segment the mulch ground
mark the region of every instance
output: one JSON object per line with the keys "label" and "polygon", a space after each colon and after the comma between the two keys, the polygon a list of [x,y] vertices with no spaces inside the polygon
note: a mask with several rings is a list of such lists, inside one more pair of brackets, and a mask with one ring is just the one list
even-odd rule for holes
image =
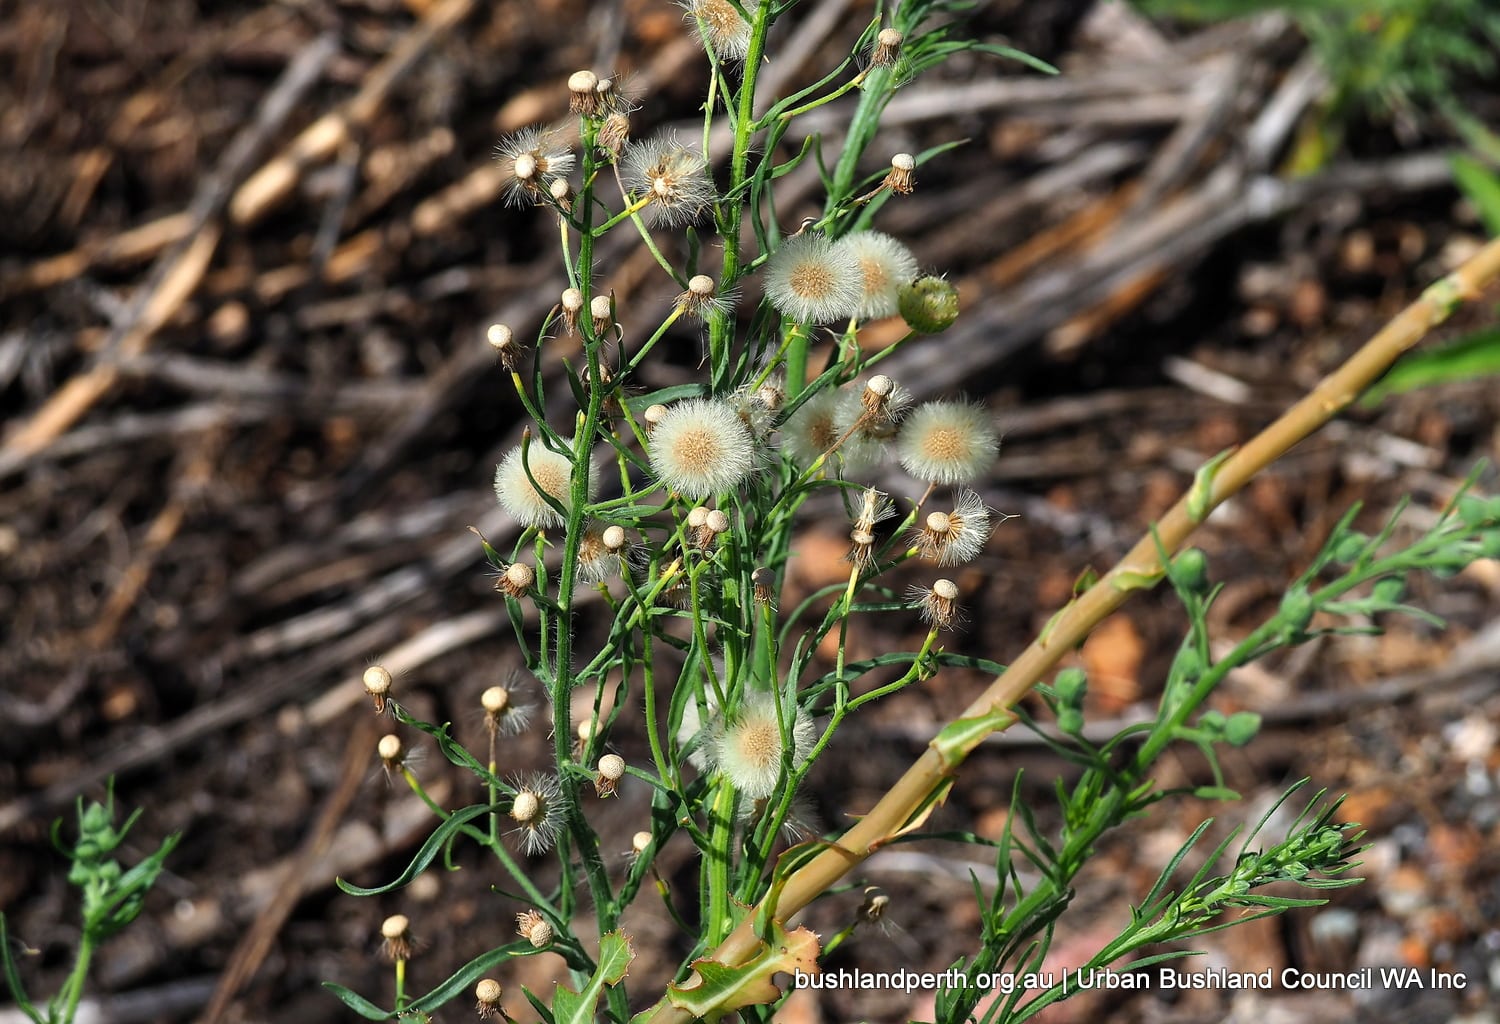
{"label": "mulch ground", "polygon": [[[513,537],[488,488],[495,461],[520,433],[521,413],[483,338],[491,322],[531,337],[561,286],[548,218],[501,208],[492,147],[502,133],[565,115],[564,78],[579,67],[612,68],[640,100],[639,128],[692,124],[705,65],[668,2],[408,0],[304,5],[74,2],[22,6],[0,25],[0,147],[0,394],[8,419],[0,455],[0,681],[0,900],[33,992],[51,992],[70,961],[77,909],[47,827],[113,775],[120,806],[143,808],[128,860],[170,831],[185,835],[140,922],[100,952],[90,991],[102,1020],[344,1020],[321,980],[388,999],[389,969],[376,955],[378,921],[399,909],[415,922],[418,990],[510,936],[516,907],[490,893],[493,872],[474,855],[383,900],[342,896],[335,875],[369,885],[393,878],[432,826],[425,809],[375,767],[375,724],[356,682],[372,659],[390,667],[405,705],[481,749],[476,696],[518,668],[513,638],[467,527]],[[1482,228],[1451,187],[1440,126],[1360,124],[1324,169],[1293,180],[1279,170],[1325,87],[1295,28],[1275,15],[1226,28],[1155,25],[1112,3],[982,4],[973,31],[1057,63],[1057,79],[966,54],[896,95],[878,151],[969,141],[925,168],[916,195],[885,207],[879,224],[960,285],[966,313],[950,332],[912,346],[885,365],[921,398],[963,390],[993,408],[1006,440],[985,499],[1009,514],[980,561],[957,577],[972,625],[949,646],[1003,662],[1043,627],[1086,566],[1110,566],[1215,453],[1249,437],[1481,240]],[[1500,973],[1500,640],[1493,631],[1500,567],[1483,562],[1450,580],[1413,580],[1413,602],[1448,619],[1447,631],[1396,620],[1384,636],[1319,642],[1232,676],[1214,703],[1265,715],[1264,732],[1224,762],[1238,805],[1173,801],[1104,844],[1055,940],[1053,963],[1075,965],[1106,940],[1202,817],[1252,822],[1293,779],[1349,795],[1341,814],[1369,829],[1364,885],[1335,894],[1332,906],[1210,936],[1200,966],[1243,971],[1406,965],[1462,974],[1462,990],[1092,992],[1050,1010],[1047,1020],[1492,1020]],[[1500,391],[1476,382],[1405,395],[1348,416],[1299,448],[1212,519],[1197,538],[1224,589],[1212,622],[1228,644],[1260,622],[1352,502],[1373,529],[1411,494],[1399,535],[1422,529],[1480,459],[1500,456]],[[938,972],[974,948],[978,927],[971,877],[994,878],[981,848],[929,842],[885,850],[804,919],[826,937],[850,922],[869,883],[890,894],[887,929],[861,928],[826,966]],[[875,799],[986,680],[954,671],[871,707],[812,776],[810,813],[832,830]],[[1090,720],[1103,729],[1150,708],[1183,627],[1170,595],[1147,593],[1125,606],[1075,656],[1091,672]],[[1064,763],[1018,730],[981,747],[932,826],[998,836],[1017,770],[1043,821]],[[776,94],[815,79],[841,58],[871,7],[855,0],[801,4],[777,35],[765,76]],[[931,992],[799,992],[781,1013],[798,1022],[931,1016]],[[600,252],[621,309],[651,324],[673,293],[646,253],[623,237]],[[783,603],[840,575],[846,527],[836,509],[812,506]],[[645,1000],[686,952],[660,907],[646,899],[626,922],[640,949],[631,986]],[[597,822],[622,868],[648,799],[628,784]],[[919,624],[887,617],[851,628],[852,658],[912,645]],[[698,342],[684,333],[642,372],[643,388],[694,379]],[[435,798],[454,807],[479,795],[432,750],[422,774]],[[821,205],[813,174],[784,178],[777,208],[786,225]],[[685,843],[662,852],[662,876],[677,893],[694,887],[698,863]],[[545,990],[557,976],[555,957],[531,957],[506,982]],[[507,749],[516,768],[545,764],[547,738],[534,729]],[[1166,759],[1165,785],[1207,778],[1195,756]],[[1449,338],[1484,323],[1492,295],[1438,332]],[[845,106],[806,118],[836,148]],[[645,738],[625,728],[611,740],[628,759],[642,756]],[[507,1006],[532,1019],[515,986]]]}

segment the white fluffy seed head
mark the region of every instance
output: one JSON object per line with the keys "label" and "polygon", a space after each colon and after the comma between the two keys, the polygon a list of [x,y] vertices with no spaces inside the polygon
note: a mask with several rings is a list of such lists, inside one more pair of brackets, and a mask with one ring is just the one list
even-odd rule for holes
{"label": "white fluffy seed head", "polygon": [[[572,460],[566,455],[552,451],[540,444],[533,443],[526,447],[526,461],[522,461],[522,446],[517,446],[507,453],[497,468],[494,483],[497,499],[504,510],[524,526],[547,528],[561,527],[565,521],[564,516],[543,497],[543,491],[565,509],[570,505],[573,468]],[[591,492],[595,489],[591,480]]]}
{"label": "white fluffy seed head", "polygon": [[[757,694],[748,699],[733,720],[716,731],[712,750],[713,762],[737,789],[752,799],[764,799],[772,795],[780,779],[785,748],[773,696],[769,694]],[[783,709],[789,722],[792,742],[791,765],[798,767],[807,759],[815,739],[814,723],[804,709],[788,706]]]}
{"label": "white fluffy seed head", "polygon": [[651,833],[644,831],[637,831],[632,838],[632,848],[637,854],[642,853],[649,848],[652,838]]}
{"label": "white fluffy seed head", "polygon": [[378,741],[377,748],[378,754],[382,760],[388,763],[395,763],[400,761],[404,748],[400,737],[394,734],[387,734]]}
{"label": "white fluffy seed head", "polygon": [[767,298],[778,311],[800,324],[822,323],[855,316],[861,305],[863,296],[862,274],[858,259],[849,250],[820,234],[806,233],[786,239],[772,255],[765,268],[764,288]]}
{"label": "white fluffy seed head", "polygon": [[897,454],[904,468],[917,480],[946,485],[971,482],[983,476],[993,465],[999,449],[999,438],[984,407],[960,401],[936,401],[921,404],[905,419],[897,438]]}
{"label": "white fluffy seed head", "polygon": [[557,780],[552,776],[534,773],[513,782],[515,793],[509,815],[518,825],[513,834],[519,836],[522,847],[528,855],[536,855],[551,848],[562,826],[561,793]]}
{"label": "white fluffy seed head", "polygon": [[932,589],[933,593],[945,600],[952,601],[957,599],[959,592],[957,586],[952,580],[946,579],[939,579],[934,582]]}
{"label": "white fluffy seed head", "polygon": [[898,310],[899,289],[917,276],[918,266],[915,258],[905,245],[889,235],[872,230],[849,234],[838,243],[856,260],[861,276],[861,297],[856,313],[861,320],[893,316]]}
{"label": "white fluffy seed head", "polygon": [[699,500],[736,489],[754,468],[756,451],[753,435],[729,403],[714,399],[691,399],[676,403],[665,411],[654,427],[651,438],[651,463],[659,479],[670,489],[690,499]]}
{"label": "white fluffy seed head", "polygon": [[625,546],[626,540],[626,534],[623,528],[617,525],[609,525],[603,532],[601,538],[603,544],[610,552],[617,552]]}
{"label": "white fluffy seed head", "polygon": [[[743,60],[747,56],[751,37],[751,26],[728,0],[683,0],[682,5],[687,11],[689,16],[696,19],[708,44],[719,57],[730,60]],[[741,6],[753,17],[758,6],[758,0],[743,0]]]}
{"label": "white fluffy seed head", "polygon": [[707,162],[698,151],[683,145],[670,135],[659,135],[650,139],[628,144],[621,160],[621,179],[630,192],[640,198],[650,197],[647,212],[654,224],[669,227],[687,225],[697,220],[717,198]]}
{"label": "white fluffy seed head", "polygon": [[840,392],[830,389],[818,393],[805,401],[781,427],[782,448],[791,456],[794,465],[804,470],[839,440],[840,436],[835,425],[835,413],[840,400]]}
{"label": "white fluffy seed head", "polygon": [[409,933],[410,925],[408,917],[398,914],[387,917],[382,923],[380,931],[382,938],[389,940],[399,939]]}
{"label": "white fluffy seed head", "polygon": [[509,690],[502,686],[493,686],[484,690],[481,695],[481,706],[489,715],[501,715],[510,707],[511,699]]}

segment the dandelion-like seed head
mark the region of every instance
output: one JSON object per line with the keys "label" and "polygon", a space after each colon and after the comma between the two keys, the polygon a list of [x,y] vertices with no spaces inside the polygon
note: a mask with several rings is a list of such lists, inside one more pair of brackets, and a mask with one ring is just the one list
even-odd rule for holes
{"label": "dandelion-like seed head", "polygon": [[874,488],[865,488],[861,493],[859,505],[850,534],[851,548],[845,559],[863,568],[871,564],[874,559],[874,548],[877,538],[874,525],[894,514],[894,504],[886,494]]}
{"label": "dandelion-like seed head", "polygon": [[[752,799],[765,799],[775,791],[780,780],[785,747],[773,695],[757,694],[748,699],[734,718],[716,731],[712,751],[713,762],[737,789]],[[806,711],[789,703],[783,708],[791,735],[791,767],[796,768],[806,761],[815,740],[813,721]]]}
{"label": "dandelion-like seed head", "polygon": [[817,458],[832,449],[841,436],[835,424],[835,413],[841,397],[840,392],[831,389],[819,392],[802,403],[781,427],[781,448],[790,455],[794,465],[801,469],[809,468]]}
{"label": "dandelion-like seed head", "polygon": [[484,715],[486,728],[491,734],[513,735],[525,730],[530,721],[535,706],[524,700],[524,693],[513,679],[509,684],[488,687],[481,693],[480,700]]}
{"label": "dandelion-like seed head", "polygon": [[861,319],[883,318],[895,314],[898,309],[899,289],[918,275],[917,261],[908,248],[890,235],[873,231],[851,233],[838,243],[855,258],[861,271],[862,295],[856,314]]}
{"label": "dandelion-like seed head", "polygon": [[637,831],[632,837],[632,852],[638,855],[643,853],[649,848],[652,841],[652,836],[650,832],[642,831]]}
{"label": "dandelion-like seed head", "polygon": [[929,588],[914,585],[908,590],[908,594],[924,621],[928,622],[934,630],[949,628],[964,621],[957,604],[959,590],[955,583],[948,579],[937,579]]}
{"label": "dandelion-like seed head", "polygon": [[[565,524],[564,512],[570,505],[574,461],[569,456],[550,450],[539,444],[531,444],[524,447],[525,459],[523,463],[523,447],[519,445],[509,451],[497,467],[494,484],[497,499],[504,510],[524,526],[543,528],[561,527]],[[548,496],[564,511],[560,511],[547,501]],[[595,480],[590,480],[590,492],[595,491]]]}
{"label": "dandelion-like seed head", "polygon": [[765,267],[764,287],[767,298],[779,312],[797,322],[805,324],[823,323],[856,315],[862,303],[864,293],[862,272],[858,260],[851,251],[820,234],[804,233],[786,239],[770,258]]}
{"label": "dandelion-like seed head", "polygon": [[934,511],[927,516],[923,527],[918,530],[914,539],[920,555],[941,565],[965,564],[977,557],[993,530],[990,511],[976,492],[966,489],[959,492],[951,512]]}
{"label": "dandelion-like seed head", "polygon": [[656,423],[651,435],[651,463],[659,479],[670,489],[690,499],[697,500],[734,490],[754,469],[756,450],[754,438],[731,404],[716,399],[692,399],[672,404]]}
{"label": "dandelion-like seed head", "polygon": [[498,160],[507,177],[503,190],[504,199],[510,205],[525,207],[542,202],[552,181],[567,175],[574,165],[574,154],[558,143],[555,133],[535,127],[522,130],[502,140],[496,151]]}
{"label": "dandelion-like seed head", "polygon": [[[619,574],[621,569],[619,552],[624,543],[623,531],[615,525],[602,530],[591,524],[584,531],[579,543],[576,575],[579,582],[586,584],[600,583]],[[620,543],[612,548],[606,540],[611,530],[619,530]]]}
{"label": "dandelion-like seed head", "polygon": [[994,463],[999,447],[999,439],[986,410],[981,406],[961,401],[935,401],[921,404],[906,418],[896,439],[897,453],[903,467],[917,480],[946,485],[972,482],[987,473]]}
{"label": "dandelion-like seed head", "polygon": [[706,320],[715,313],[720,312],[727,313],[732,309],[738,293],[735,289],[721,293],[713,279],[707,275],[699,274],[689,279],[686,290],[676,297],[675,303],[684,315],[700,320]]}
{"label": "dandelion-like seed head", "polygon": [[648,211],[654,224],[669,227],[682,226],[695,222],[717,198],[707,162],[699,152],[681,144],[667,134],[627,146],[622,159],[621,176],[626,188],[639,198],[649,198]]}
{"label": "dandelion-like seed head", "polygon": [[559,784],[553,776],[534,773],[513,782],[515,793],[508,814],[518,826],[511,834],[518,836],[525,853],[533,856],[547,851],[552,847],[561,829],[563,809]]}
{"label": "dandelion-like seed head", "polygon": [[[751,40],[751,26],[728,0],[683,0],[682,5],[690,16],[696,19],[708,44],[720,58],[730,60],[742,60],[746,58]],[[753,17],[758,6],[758,0],[743,0],[742,7]]]}
{"label": "dandelion-like seed head", "polygon": [[661,404],[652,404],[643,411],[643,416],[648,432],[652,432],[666,417],[668,412],[667,407]]}

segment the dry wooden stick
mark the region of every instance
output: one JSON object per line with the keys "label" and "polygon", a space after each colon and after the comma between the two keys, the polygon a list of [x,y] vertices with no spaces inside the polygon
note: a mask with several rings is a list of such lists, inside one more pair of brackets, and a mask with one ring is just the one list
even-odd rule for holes
{"label": "dry wooden stick", "polygon": [[422,21],[409,30],[386,58],[372,70],[354,96],[304,129],[281,154],[261,168],[240,187],[229,205],[230,216],[237,225],[250,225],[277,206],[291,191],[306,165],[326,160],[353,138],[354,130],[368,123],[382,106],[393,87],[408,73],[430,48],[469,14],[474,0],[445,0],[428,9]]}
{"label": "dry wooden stick", "polygon": [[[1330,420],[1463,302],[1474,299],[1500,276],[1500,240],[1490,242],[1456,271],[1435,283],[1333,373],[1185,494],[1112,570],[1056,616],[1046,636],[1035,640],[958,718],[1000,720],[1104,618],[1120,607],[1134,591],[1151,588],[1166,573],[1162,558],[1176,552],[1210,512],[1244,487],[1254,476]],[[985,736],[1005,727],[997,724],[987,733],[974,729],[961,745],[949,740],[940,750],[938,737],[862,819],[839,839],[789,875],[773,906],[752,911],[708,957],[725,965],[743,964],[762,945],[754,924],[767,909],[784,921],[909,826]],[[693,1016],[664,998],[650,1011],[650,1024],[687,1024]]]}
{"label": "dry wooden stick", "polygon": [[5,443],[6,453],[22,457],[34,453],[67,430],[115,384],[120,372],[111,360],[144,352],[154,334],[176,313],[201,282],[224,230],[216,217],[229,200],[230,192],[275,130],[295,108],[296,101],[313,84],[336,49],[332,35],[324,35],[307,46],[288,67],[262,103],[253,122],[240,132],[229,145],[215,170],[199,188],[187,210],[184,240],[162,253],[123,321],[115,325],[102,351],[111,361],[97,361],[70,380],[35,414],[12,433]]}

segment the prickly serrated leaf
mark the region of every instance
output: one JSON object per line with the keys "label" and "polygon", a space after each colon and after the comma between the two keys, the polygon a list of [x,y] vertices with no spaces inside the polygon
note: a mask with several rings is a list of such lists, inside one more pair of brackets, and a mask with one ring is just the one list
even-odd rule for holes
{"label": "prickly serrated leaf", "polygon": [[606,986],[618,984],[624,977],[634,954],[627,937],[620,930],[607,933],[602,939],[599,958],[593,974],[580,993],[559,984],[554,993],[552,1011],[556,1024],[592,1024],[599,999]]}
{"label": "prickly serrated leaf", "polygon": [[699,1018],[713,1018],[746,1006],[771,1003],[780,997],[781,991],[770,979],[778,972],[807,975],[816,973],[819,945],[816,935],[802,926],[789,934],[780,923],[772,920],[771,925],[771,941],[761,943],[758,952],[742,966],[733,967],[705,958],[694,962],[692,975],[681,985],[669,986],[667,996],[672,1005]]}

